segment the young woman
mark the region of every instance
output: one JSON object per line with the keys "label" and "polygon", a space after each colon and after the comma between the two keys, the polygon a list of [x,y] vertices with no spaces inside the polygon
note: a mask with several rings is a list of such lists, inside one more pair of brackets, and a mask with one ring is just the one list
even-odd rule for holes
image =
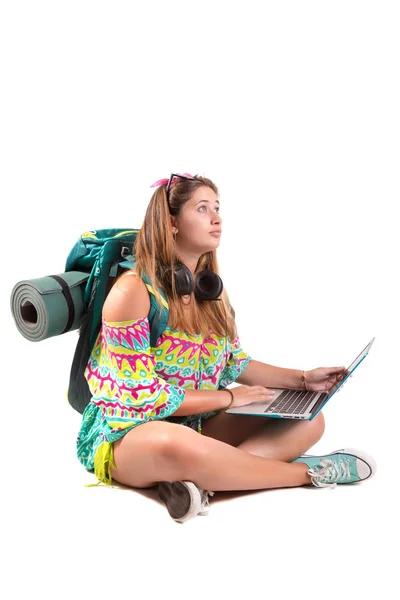
{"label": "young woman", "polygon": [[[254,360],[241,348],[229,299],[218,274],[217,251],[222,231],[218,190],[212,181],[203,176],[173,175],[157,182],[133,250],[137,263],[134,269],[121,276],[112,288],[103,307],[102,326],[85,372],[93,397],[84,412],[77,442],[78,458],[88,471],[94,471],[100,482],[109,483],[113,480],[137,488],[156,486],[172,517],[179,522],[208,512],[209,496],[216,491],[261,489],[307,485],[326,486],[363,481],[374,474],[374,461],[357,450],[343,449],[324,456],[303,455],[324,433],[324,420],[321,412],[313,420],[304,422],[225,414],[226,408],[272,399],[271,387],[325,391],[344,377],[345,367],[319,368],[309,371],[280,368]],[[150,280],[158,302],[162,301],[158,290],[162,289],[168,302],[169,317],[167,326],[154,347],[150,347],[149,292],[142,278],[144,272]],[[242,384],[228,390],[233,381]]]}

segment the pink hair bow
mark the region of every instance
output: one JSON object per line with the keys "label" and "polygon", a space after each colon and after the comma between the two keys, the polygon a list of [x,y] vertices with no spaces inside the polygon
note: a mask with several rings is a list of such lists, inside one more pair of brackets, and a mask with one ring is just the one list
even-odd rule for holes
{"label": "pink hair bow", "polygon": [[[150,186],[151,188],[156,187],[163,185],[167,185],[169,181],[169,178],[165,178],[157,181]],[[182,173],[182,176],[190,178],[194,178],[192,177],[194,176],[188,173]],[[178,176],[174,176],[171,182],[171,187],[179,177],[179,174]]]}

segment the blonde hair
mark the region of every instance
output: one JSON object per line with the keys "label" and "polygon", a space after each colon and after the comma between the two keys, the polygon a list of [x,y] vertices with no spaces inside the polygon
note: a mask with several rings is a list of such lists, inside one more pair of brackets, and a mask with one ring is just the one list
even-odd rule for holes
{"label": "blonde hair", "polygon": [[[196,189],[202,186],[210,187],[218,196],[218,190],[216,186],[210,179],[196,175],[193,180],[183,179],[178,179],[170,189],[168,199],[166,191],[166,184],[159,186],[152,196],[146,211],[143,223],[134,244],[133,252],[136,262],[135,270],[141,278],[144,272],[148,275],[155,292],[155,297],[161,313],[162,305],[158,288],[162,289],[169,304],[169,322],[171,327],[185,332],[191,335],[202,334],[206,337],[210,330],[220,336],[228,335],[232,341],[236,336],[236,327],[234,313],[230,305],[228,294],[224,288],[218,301],[200,300],[192,294],[193,311],[190,317],[185,310],[175,289],[175,278],[174,267],[177,256],[170,216],[179,214],[185,204],[192,196]],[[216,250],[212,250],[200,256],[194,275],[204,269],[209,269],[219,275],[219,271]],[[171,275],[171,290],[165,289],[162,282],[162,275],[167,267]]]}

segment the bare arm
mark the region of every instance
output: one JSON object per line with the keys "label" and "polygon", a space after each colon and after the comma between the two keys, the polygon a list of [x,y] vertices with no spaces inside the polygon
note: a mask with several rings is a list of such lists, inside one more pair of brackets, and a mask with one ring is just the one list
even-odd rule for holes
{"label": "bare arm", "polygon": [[185,390],[184,401],[173,414],[175,416],[184,416],[198,414],[209,411],[226,409],[230,404],[232,399],[230,394],[223,390]]}
{"label": "bare arm", "polygon": [[241,384],[250,386],[261,385],[270,388],[302,389],[302,370],[297,370],[278,367],[253,360],[252,359],[242,373],[235,381]]}

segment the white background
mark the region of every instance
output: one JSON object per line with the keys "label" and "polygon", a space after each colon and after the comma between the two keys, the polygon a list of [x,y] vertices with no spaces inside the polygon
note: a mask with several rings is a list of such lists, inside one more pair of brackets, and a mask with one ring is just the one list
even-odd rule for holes
{"label": "white background", "polygon": [[[314,594],[394,598],[398,522],[398,416],[399,256],[397,203],[399,199],[399,18],[397,2],[178,2],[70,2],[2,2],[0,11],[1,89],[0,97],[2,320],[2,547],[7,552],[5,598],[142,596],[209,597],[304,597]],[[349,445],[373,455],[379,465],[375,478],[359,486],[340,486],[333,491],[302,488],[231,495],[212,503],[210,514],[179,527],[152,493],[83,487],[94,480],[75,459],[75,440],[81,417],[65,402],[69,373],[77,332],[33,344],[17,332],[8,303],[15,282],[63,272],[67,255],[83,231],[108,227],[140,227],[151,195],[150,184],[174,171],[204,174],[219,185],[224,230],[219,251],[221,274],[235,310],[242,345],[255,359],[281,366],[309,369],[319,366],[348,365],[373,336],[377,338],[369,356],[350,381],[325,409],[326,433],[313,450],[324,453]]]}

